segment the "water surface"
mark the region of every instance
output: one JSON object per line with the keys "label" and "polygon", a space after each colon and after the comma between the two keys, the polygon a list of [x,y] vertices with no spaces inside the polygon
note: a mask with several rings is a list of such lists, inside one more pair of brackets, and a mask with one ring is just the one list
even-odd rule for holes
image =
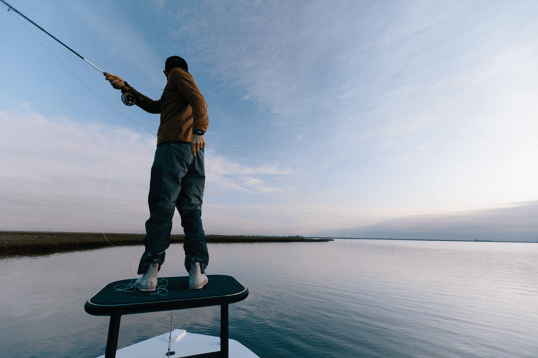
{"label": "water surface", "polygon": [[[538,244],[516,243],[391,241],[387,240],[338,240],[333,242],[309,243],[209,244],[211,259],[208,274],[231,274],[250,289],[250,296],[244,301],[230,305],[230,335],[263,357],[538,357]],[[33,258],[0,260],[0,284],[2,288],[0,307],[0,333],[4,357],[94,357],[104,354],[108,327],[108,317],[89,316],[83,309],[84,302],[109,282],[131,277],[135,273],[142,248],[122,247]],[[165,332],[170,328],[170,311],[148,314],[123,316],[118,347],[129,345]],[[220,312],[218,307],[174,311],[174,326],[195,333],[219,335]],[[186,275],[181,244],[172,246],[159,276]]]}

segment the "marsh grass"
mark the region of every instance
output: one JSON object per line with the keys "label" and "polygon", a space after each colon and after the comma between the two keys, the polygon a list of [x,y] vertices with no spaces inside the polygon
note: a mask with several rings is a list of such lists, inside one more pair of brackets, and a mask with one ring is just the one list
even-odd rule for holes
{"label": "marsh grass", "polygon": [[[97,249],[113,246],[124,246],[143,245],[144,234],[131,234],[109,233],[86,233],[22,232],[6,231],[0,233],[0,257],[31,256],[47,255],[55,253],[74,251],[79,251]],[[307,239],[301,236],[280,237],[274,236],[243,236],[239,235],[235,236],[223,235],[206,235],[206,241],[209,243],[248,243],[271,242],[291,242],[328,241],[331,239]],[[183,243],[184,239],[184,235],[171,235],[171,243]],[[105,239],[104,234],[110,242]]]}

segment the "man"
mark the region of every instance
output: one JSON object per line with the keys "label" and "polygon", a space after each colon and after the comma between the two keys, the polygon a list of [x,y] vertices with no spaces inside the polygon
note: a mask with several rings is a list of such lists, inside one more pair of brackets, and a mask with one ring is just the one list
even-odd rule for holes
{"label": "man", "polygon": [[167,84],[160,99],[155,102],[137,91],[120,77],[105,73],[106,78],[114,88],[133,95],[137,106],[150,113],[160,113],[160,124],[157,134],[157,147],[151,171],[150,189],[148,199],[150,216],[146,223],[146,235],[144,239],[145,251],[141,258],[137,274],[143,274],[136,282],[136,287],[142,291],[156,291],[157,275],[165,260],[165,250],[169,247],[173,215],[176,207],[180,214],[185,236],[184,248],[185,254],[185,266],[189,274],[189,288],[200,289],[209,281],[204,273],[209,261],[209,257],[201,219],[201,209],[205,180],[204,163],[205,133],[208,126],[207,104],[189,71],[186,61],[177,55],[166,59],[164,73],[167,78]]}

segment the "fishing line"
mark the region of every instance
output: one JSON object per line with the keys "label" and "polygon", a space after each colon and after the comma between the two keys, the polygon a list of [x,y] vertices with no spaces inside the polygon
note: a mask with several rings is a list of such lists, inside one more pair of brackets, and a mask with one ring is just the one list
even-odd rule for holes
{"label": "fishing line", "polygon": [[[138,246],[136,251],[130,260],[128,265],[130,273],[132,277],[129,283],[125,284],[119,284],[114,286],[114,289],[118,292],[125,292],[132,293],[136,292],[136,280],[131,269],[131,263],[134,258],[137,254],[140,248],[140,239],[138,239]],[[162,278],[157,280],[157,286],[156,291],[151,292],[150,295],[159,294],[160,296],[164,296],[168,295],[169,291],[167,289],[168,283],[167,279]],[[135,232],[138,236],[138,233],[135,229]]]}
{"label": "fishing line", "polygon": [[[119,111],[114,107],[107,102],[101,97],[91,88],[79,77],[57,56],[18,18],[16,17],[17,20],[44,48],[66,69],[82,84],[94,95],[102,102],[116,113],[152,134],[161,139],[170,145],[174,145],[174,144],[161,137],[156,133]],[[209,159],[208,174],[206,177],[207,181],[205,187],[206,190],[209,186],[209,176],[211,168],[211,153],[209,149],[205,147],[204,152],[207,151],[209,155]],[[117,120],[114,121],[114,126],[109,144],[107,151],[106,162],[107,164],[108,155],[113,134],[114,134],[117,123]],[[106,175],[107,167],[105,164],[105,184],[106,182]],[[113,246],[114,246],[108,239],[106,240]],[[16,10],[12,6],[11,9]],[[1,0],[0,1],[5,3],[5,1]],[[102,205],[102,199],[101,201],[101,207]],[[104,187],[103,192],[104,194]],[[100,214],[101,217],[101,211]]]}
{"label": "fishing line", "polygon": [[[36,35],[29,30],[19,18],[17,19],[26,30],[58,61],[76,78],[92,93],[106,105],[118,114],[152,134],[173,146],[174,144],[161,137],[156,133],[122,113],[103,99],[84,82],[43,43]],[[0,0],[3,3],[8,6],[8,11],[13,10],[18,14],[24,18],[61,44],[82,59],[104,74],[105,72],[98,68],[79,54],[42,28],[3,0]],[[123,94],[122,95],[122,102],[129,106],[134,104],[134,96],[128,92]],[[211,156],[209,152],[210,159],[208,174],[210,172],[211,162]],[[116,126],[117,121],[115,121]],[[115,127],[113,131],[114,133]]]}
{"label": "fishing line", "polygon": [[[80,78],[62,61],[18,18],[17,20],[45,49],[94,95],[102,102],[118,114],[169,144],[174,146],[174,144],[163,138],[162,138],[156,133],[137,122],[119,111],[107,102],[94,91]],[[99,71],[104,74],[105,72],[100,69],[82,56],[66,45],[41,27],[3,0],[0,0],[3,3],[8,6],[8,11],[13,10],[18,14],[55,40],[83,60]],[[99,221],[100,229],[102,234],[111,246],[116,247],[106,236],[102,228],[101,215],[102,217],[102,207],[105,188],[108,162],[108,157],[112,139],[117,125],[117,120],[115,120],[109,143],[105,160],[105,168],[104,181],[100,204]],[[162,285],[158,286],[157,290],[151,294],[158,294],[164,296],[168,294],[168,290],[166,288],[168,284],[168,280],[162,279],[161,280]],[[123,93],[121,99],[124,104],[130,106],[134,104],[134,96],[130,93]],[[211,167],[211,155],[208,149],[209,158],[210,157],[207,180],[205,187],[208,188],[209,179],[209,175]],[[117,290],[129,290],[133,285],[128,283],[127,287],[120,288]],[[138,245],[140,247],[140,239]]]}
{"label": "fishing line", "polygon": [[[132,119],[119,111],[107,102],[102,98],[95,92],[83,81],[66,65],[34,34],[28,29],[24,23],[17,18],[18,21],[28,30],[37,41],[41,43],[50,54],[55,58],[76,78],[91,92],[105,104],[117,113],[125,118],[171,145],[173,144],[165,139],[160,137],[156,133],[137,122]],[[105,72],[100,69],[52,35],[17,10],[3,0],[0,0],[3,3],[8,6],[8,11],[13,10],[37,27],[58,42],[68,49],[76,55],[91,65],[99,71],[104,74]],[[130,102],[134,100],[134,96],[129,93],[123,93],[122,96],[122,102],[129,106],[135,103],[130,103]],[[128,103],[124,103],[127,101]]]}
{"label": "fishing line", "polygon": [[170,314],[171,312],[170,330],[168,342],[168,351],[166,354],[166,356],[170,356],[175,355],[175,352],[173,351],[171,351],[171,335],[173,328],[173,312],[171,309]]}
{"label": "fishing line", "polygon": [[[135,278],[131,269],[131,263],[134,258],[138,252],[140,247],[140,239],[138,239],[138,244],[137,249],[135,253],[131,258],[128,265],[130,273],[132,277],[132,278],[128,284],[121,284],[114,286],[115,291],[126,292],[135,292],[136,288],[134,284],[133,285],[133,280],[135,280]],[[135,233],[138,234],[138,233],[135,229]]]}
{"label": "fishing line", "polygon": [[[167,296],[169,292],[167,288],[168,284],[168,280],[164,278],[157,278],[157,286],[156,290],[150,293],[150,295],[155,295],[157,294],[161,296]],[[132,293],[136,292],[137,288],[136,287],[136,283],[133,283],[134,277],[129,283],[125,284],[119,284],[114,286],[114,289],[118,292],[125,292]]]}
{"label": "fishing line", "polygon": [[[106,236],[103,229],[102,228],[102,219],[101,221],[102,213],[102,208],[104,195],[106,184],[107,173],[108,159],[109,152],[114,132],[115,132],[117,122],[115,120],[115,122],[112,133],[111,134],[109,142],[105,159],[105,166],[104,179],[103,186],[100,203],[99,214],[99,223],[100,229],[102,234],[109,243],[114,247],[117,247],[111,243]],[[139,240],[139,244],[140,246],[140,242]],[[129,267],[130,269],[130,265],[129,263]]]}
{"label": "fishing line", "polygon": [[140,127],[144,129],[148,132],[158,137],[160,137],[156,133],[139,123],[120,112],[114,107],[107,102],[94,91],[81,79],[63,62],[34,34],[30,30],[24,23],[17,18],[19,22],[53,57],[59,62],[76,78],[93,94],[105,104],[114,111],[118,114],[122,116]]}
{"label": "fishing line", "polygon": [[69,47],[41,27],[27,17],[21,13],[16,9],[3,0],[0,0],[2,2],[6,5],[8,6],[8,11],[13,10],[18,14],[24,18],[38,28],[69,50],[83,60],[102,73],[104,73],[103,71],[89,61]]}
{"label": "fishing line", "polygon": [[14,162],[0,157],[0,161],[4,161],[21,167],[24,168],[35,171],[37,172],[38,170],[31,168],[28,167]]}
{"label": "fishing line", "polygon": [[[18,17],[17,20],[43,47],[59,62],[76,78],[89,90],[102,101],[106,104],[111,108],[115,110],[115,108],[111,106],[100,97],[88,86],[62,61],[33,33],[30,30]],[[99,223],[102,235],[104,236],[106,240],[111,246],[115,247],[106,236],[102,228],[101,217],[102,205],[104,193],[106,182],[106,177],[108,160],[108,156],[113,135],[117,124],[117,120],[115,120],[113,130],[110,138],[106,156],[105,161],[105,169],[103,189],[101,197],[99,217]],[[121,113],[116,110],[117,113]],[[5,2],[1,0],[0,1]]]}

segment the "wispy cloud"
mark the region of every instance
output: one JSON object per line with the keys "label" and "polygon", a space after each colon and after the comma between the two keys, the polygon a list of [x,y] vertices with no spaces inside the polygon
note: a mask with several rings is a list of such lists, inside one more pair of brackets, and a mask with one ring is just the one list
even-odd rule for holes
{"label": "wispy cloud", "polygon": [[251,98],[269,107],[272,112],[285,119],[288,124],[296,120],[298,114],[303,114],[324,107],[328,100],[332,102],[332,94],[340,85],[340,78],[332,78],[334,69],[338,64],[340,56],[345,56],[354,43],[347,41],[353,38],[357,31],[356,26],[363,15],[361,11],[369,7],[351,2],[343,3],[339,6],[329,6],[329,3],[321,1],[311,2],[307,6],[299,2],[276,1],[272,2],[242,3],[236,2],[211,2],[211,6],[202,6],[203,11],[192,12],[188,5],[184,5],[173,15],[169,17],[171,22],[180,18],[183,25],[178,31],[179,38],[185,39],[184,27],[191,27],[190,35],[199,48],[198,56],[215,59],[211,67],[215,73],[246,88]]}
{"label": "wispy cloud", "polygon": [[[156,140],[151,135],[142,135],[124,127],[105,125],[100,123],[88,125],[74,122],[65,117],[48,118],[33,110],[28,103],[25,108],[0,111],[0,185],[3,189],[0,194],[1,204],[0,229],[12,228],[13,223],[23,222],[31,212],[34,219],[31,227],[36,228],[48,222],[44,227],[51,228],[57,225],[65,230],[61,220],[66,217],[80,218],[91,213],[93,219],[81,224],[80,229],[88,227],[89,222],[96,224],[96,216],[101,210],[107,228],[125,228],[129,222],[138,227],[127,215],[128,211],[124,206],[127,201],[137,217],[144,216],[149,182],[149,169],[152,163]],[[254,168],[234,162],[217,153],[210,154],[206,158],[206,174],[208,178],[208,188],[206,199],[210,201],[213,194],[226,193],[266,194],[284,191],[288,189],[274,179],[293,175],[294,171],[281,169],[278,164],[262,164]],[[78,214],[73,212],[73,206],[84,205]],[[118,221],[117,227],[111,217]],[[14,215],[20,216],[15,221]]]}
{"label": "wispy cloud", "polygon": [[265,164],[253,167],[247,166],[228,160],[222,156],[209,153],[206,160],[206,173],[209,189],[208,193],[215,189],[217,192],[238,191],[248,193],[261,193],[282,192],[286,188],[274,186],[267,184],[267,180],[273,181],[276,178],[296,174],[296,171],[280,169],[278,164],[273,164],[269,165]]}

